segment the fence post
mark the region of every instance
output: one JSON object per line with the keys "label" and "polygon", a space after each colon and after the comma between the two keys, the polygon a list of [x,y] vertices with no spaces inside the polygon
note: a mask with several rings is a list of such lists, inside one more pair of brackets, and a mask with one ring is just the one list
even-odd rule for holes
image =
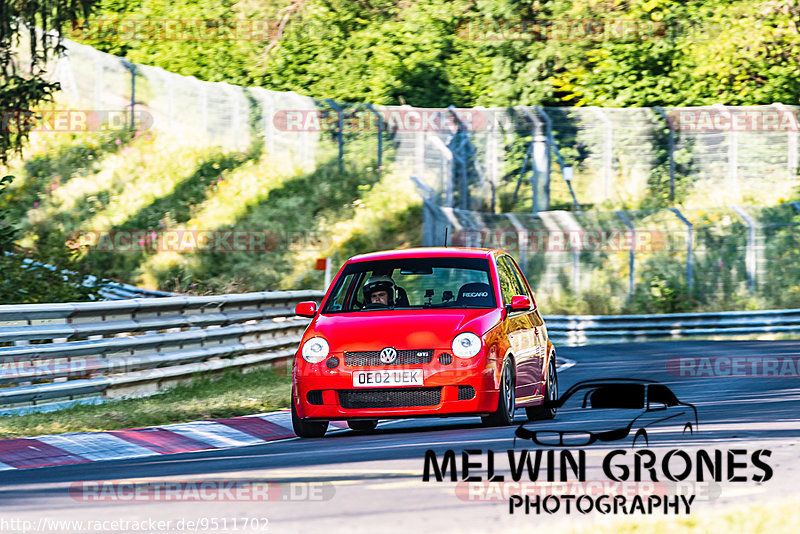
{"label": "fence post", "polygon": [[126,59],[122,59],[121,61],[123,65],[130,73],[130,85],[131,89],[130,100],[130,130],[135,132],[135,111],[136,99],[135,95],[136,83],[136,69],[135,65]]}
{"label": "fence post", "polygon": [[[728,133],[728,185],[734,192],[738,192],[738,133],[732,128]],[[727,107],[721,104],[714,104],[712,107],[729,113]],[[732,118],[729,116],[729,122],[732,122]]]}
{"label": "fence post", "polygon": [[103,67],[101,61],[101,55],[95,58],[95,68],[94,87],[93,104],[95,110],[99,111],[103,108],[102,99],[104,93],[103,88]]}
{"label": "fence post", "polygon": [[[461,209],[466,210],[471,208],[469,185],[469,160],[475,151],[467,133],[467,128],[458,116],[454,105],[448,106],[448,112],[452,115],[457,127],[457,130],[450,143],[452,147],[454,139],[458,144],[453,151],[453,155],[458,166],[458,170],[460,185],[460,192],[459,205]],[[485,178],[484,173],[479,172],[480,184],[480,189],[483,189]]]}
{"label": "fence post", "polygon": [[[532,124],[531,134],[532,140],[525,158],[520,176],[520,181],[528,161],[532,158],[531,186],[532,190],[532,213],[535,214],[539,211],[543,211],[549,208],[549,192],[550,174],[549,141],[548,137],[542,130],[542,122],[536,114],[531,113],[527,107],[520,107]],[[544,176],[545,187],[541,194],[539,190],[540,176]],[[514,197],[516,200],[516,190]],[[544,196],[544,202],[541,201]]]}
{"label": "fence post", "polygon": [[383,129],[384,129],[382,116],[375,110],[372,104],[369,103],[365,106],[378,118],[377,151],[377,165],[379,173],[382,169],[383,140]]}
{"label": "fence post", "polygon": [[208,129],[208,105],[207,88],[206,83],[198,79],[195,79],[200,87],[201,100],[202,128],[202,134],[208,137],[212,138]]}
{"label": "fence post", "polygon": [[339,172],[343,172],[344,143],[343,136],[343,116],[342,109],[336,102],[329,98],[325,100],[337,113],[337,126],[338,134],[337,132],[338,144],[338,168]]}
{"label": "fence post", "polygon": [[[264,132],[265,149],[270,156],[275,155],[274,146],[274,107],[273,98],[270,93],[265,91],[262,98],[262,112]],[[294,160],[295,155],[292,151],[292,159]]]}
{"label": "fence post", "polygon": [[635,228],[633,224],[624,212],[620,210],[616,210],[615,212],[632,233],[629,255],[629,270],[628,293],[629,297],[633,294],[634,290],[635,264],[634,266],[635,258],[635,251],[636,243]]}
{"label": "fence post", "polygon": [[670,189],[669,198],[670,202],[674,202],[675,190],[675,162],[674,158],[675,142],[675,130],[673,121],[665,112],[661,106],[654,106],[653,108],[665,121],[669,130],[668,145],[669,171],[669,177]]}
{"label": "fence post", "polygon": [[591,108],[595,114],[605,126],[604,134],[603,165],[603,183],[604,199],[609,199],[611,195],[611,179],[613,171],[613,126],[610,120],[601,108],[595,106]]}
{"label": "fence post", "polygon": [[454,206],[454,181],[453,176],[455,169],[453,164],[454,154],[449,148],[438,136],[432,135],[430,138],[435,147],[440,150],[442,157],[443,167],[441,174],[443,182],[444,196],[444,206],[450,208]]}
{"label": "fence post", "polygon": [[693,291],[693,227],[692,223],[687,220],[677,208],[669,208],[687,227],[687,256],[686,275],[688,292],[690,295]]}
{"label": "fence post", "polygon": [[[790,128],[787,128],[787,169],[790,175],[790,178],[796,175],[798,170],[798,132],[794,131]],[[775,103],[771,105],[784,113],[791,113],[787,106],[780,103]]]}
{"label": "fence post", "polygon": [[746,224],[748,228],[748,236],[747,240],[745,261],[746,265],[748,283],[748,287],[752,293],[755,291],[757,284],[757,265],[756,234],[756,229],[759,225],[755,221],[744,209],[737,205],[733,205],[732,208]]}

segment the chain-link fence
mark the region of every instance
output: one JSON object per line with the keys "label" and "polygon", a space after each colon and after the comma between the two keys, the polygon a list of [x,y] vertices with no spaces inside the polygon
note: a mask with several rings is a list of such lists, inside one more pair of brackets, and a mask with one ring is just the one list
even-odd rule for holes
{"label": "chain-link fence", "polygon": [[504,249],[515,255],[537,293],[557,299],[585,298],[590,309],[593,304],[609,308],[583,310],[600,313],[627,308],[637,299],[645,301],[662,300],[668,311],[681,311],[681,307],[740,307],[746,301],[770,307],[800,306],[800,239],[796,231],[800,218],[800,202],[786,203],[771,207],[733,207],[708,210],[631,210],[576,212],[557,210],[532,214],[511,213],[495,214],[440,207],[427,199],[424,212],[426,228],[433,229],[424,234],[425,245],[443,245],[445,226],[450,232],[449,244]]}
{"label": "chain-link fence", "polygon": [[61,100],[71,108],[125,112],[132,120],[190,142],[209,142],[237,149],[262,141],[269,153],[290,159],[305,170],[332,159],[340,167],[394,164],[433,189],[438,205],[478,211],[534,213],[550,209],[655,208],[681,203],[692,197],[694,205],[729,205],[760,197],[766,187],[787,199],[798,181],[799,107],[781,106],[666,108],[543,108],[539,107],[436,109],[344,103],[281,92],[204,81],[133,63],[66,40],[66,53],[51,70],[62,86]]}
{"label": "chain-link fence", "polygon": [[[541,291],[555,295],[605,291],[610,299],[628,303],[644,292],[665,293],[683,288],[685,295],[727,303],[744,295],[759,295],[780,307],[800,295],[793,237],[799,205],[782,204],[774,208],[741,208],[770,194],[777,201],[790,197],[798,182],[799,107],[783,106],[667,108],[451,108],[436,109],[344,103],[281,92],[207,82],[138,64],[68,41],[66,53],[51,70],[62,86],[61,101],[72,108],[119,111],[136,126],[142,124],[186,142],[209,142],[237,150],[261,142],[270,155],[288,159],[308,172],[325,163],[340,169],[392,166],[416,181],[425,198],[423,245],[442,244],[444,226],[458,233],[467,245],[499,246],[517,252],[529,276]],[[707,212],[669,208],[680,205],[717,207]],[[537,246],[508,240],[512,238],[534,240]],[[790,288],[776,291],[776,283]]]}

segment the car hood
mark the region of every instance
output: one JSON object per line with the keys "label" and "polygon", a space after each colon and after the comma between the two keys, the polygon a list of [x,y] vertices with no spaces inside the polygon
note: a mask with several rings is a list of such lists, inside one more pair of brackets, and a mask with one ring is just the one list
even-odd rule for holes
{"label": "car hood", "polygon": [[462,332],[468,331],[481,335],[497,324],[502,319],[502,309],[467,309],[449,310],[388,310],[356,312],[318,316],[306,336],[323,336],[329,343],[332,352],[378,350],[390,346],[400,349],[424,349],[449,348],[454,336]]}

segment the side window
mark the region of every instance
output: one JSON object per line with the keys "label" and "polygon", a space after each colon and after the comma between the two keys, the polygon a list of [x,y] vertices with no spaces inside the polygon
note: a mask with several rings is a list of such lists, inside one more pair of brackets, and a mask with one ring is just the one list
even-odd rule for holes
{"label": "side window", "polygon": [[531,299],[532,297],[525,283],[524,278],[515,262],[508,256],[504,256],[502,259],[507,263],[514,276],[516,280],[519,291],[517,294],[527,296]]}
{"label": "side window", "polygon": [[497,261],[497,266],[501,291],[503,298],[504,304],[510,304],[513,296],[519,294],[519,288],[515,277],[504,258],[499,258]]}

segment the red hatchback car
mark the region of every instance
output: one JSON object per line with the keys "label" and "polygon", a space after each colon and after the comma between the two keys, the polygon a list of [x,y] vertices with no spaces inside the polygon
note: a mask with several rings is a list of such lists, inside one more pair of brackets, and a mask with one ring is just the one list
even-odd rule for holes
{"label": "red hatchback car", "polygon": [[436,417],[477,415],[488,425],[511,425],[515,408],[525,407],[528,418],[553,418],[555,410],[541,406],[545,400],[557,400],[556,354],[528,283],[513,258],[500,250],[456,248],[420,248],[367,254],[350,258],[338,273],[319,308],[314,302],[303,302],[296,306],[296,315],[313,318],[304,335],[293,365],[292,417],[295,433],[302,437],[323,437],[331,420],[347,420],[351,429],[365,431],[374,429],[379,419],[430,416]]}

